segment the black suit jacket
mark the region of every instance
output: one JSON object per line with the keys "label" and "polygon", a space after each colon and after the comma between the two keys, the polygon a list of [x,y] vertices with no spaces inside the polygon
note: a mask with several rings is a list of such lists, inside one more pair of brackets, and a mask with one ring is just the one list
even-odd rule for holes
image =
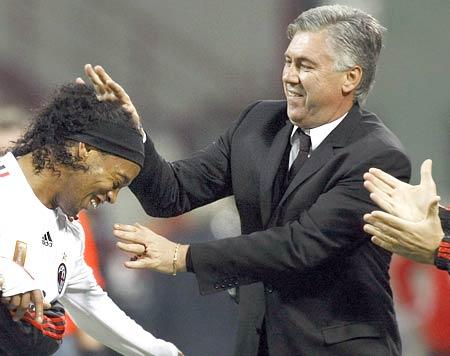
{"label": "black suit jacket", "polygon": [[346,117],[314,151],[288,187],[278,204],[272,204],[273,183],[292,129],[287,117],[285,101],[261,101],[250,106],[223,136],[215,142],[187,159],[171,163],[164,161],[156,152],[151,142],[147,142],[145,168],[130,187],[149,214],[156,216],[174,216],[229,195],[234,195],[241,221],[242,236],[192,245],[190,251],[201,294],[221,291],[231,287],[239,287],[239,328],[235,355],[256,356],[264,318],[270,356],[319,355],[400,355],[400,341],[396,323],[388,274],[390,254],[372,244],[362,228],[364,214],[375,209],[363,185],[363,174],[371,167],[377,167],[407,182],[410,176],[410,163],[399,141],[376,116],[355,105]]}

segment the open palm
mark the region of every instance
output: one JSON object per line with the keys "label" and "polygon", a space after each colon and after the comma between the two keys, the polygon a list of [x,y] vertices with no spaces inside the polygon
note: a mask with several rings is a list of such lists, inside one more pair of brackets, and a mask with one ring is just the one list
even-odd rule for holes
{"label": "open palm", "polygon": [[432,177],[432,160],[425,160],[421,167],[421,180],[419,185],[412,185],[405,183],[390,175],[376,168],[372,168],[364,176],[365,181],[364,186],[369,190],[371,199],[382,209],[391,214],[406,220],[417,222],[426,218],[429,206],[438,200],[436,189],[436,185]]}

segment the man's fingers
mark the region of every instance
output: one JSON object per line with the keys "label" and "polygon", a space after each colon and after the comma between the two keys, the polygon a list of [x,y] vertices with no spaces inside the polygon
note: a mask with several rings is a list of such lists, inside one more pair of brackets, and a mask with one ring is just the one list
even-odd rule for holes
{"label": "man's fingers", "polygon": [[383,242],[388,243],[393,246],[398,245],[397,240],[396,238],[391,236],[387,234],[383,231],[376,227],[370,224],[365,224],[363,228],[365,232],[371,235],[376,237],[380,240],[385,241]]}
{"label": "man's fingers", "polygon": [[377,236],[382,238],[386,240],[395,241],[401,241],[404,243],[406,243],[404,238],[405,232],[389,225],[383,223],[375,220],[375,221],[365,225],[364,230],[369,234]]}
{"label": "man's fingers", "polygon": [[390,243],[385,241],[381,239],[376,236],[372,236],[371,239],[372,243],[384,249],[394,253],[396,252],[395,246]]}
{"label": "man's fingers", "polygon": [[107,85],[122,103],[130,105],[130,99],[128,95],[125,91],[121,85],[116,82],[112,80],[109,80],[105,83],[107,83]]}
{"label": "man's fingers", "polygon": [[129,232],[137,232],[137,227],[135,225],[121,224],[114,224],[114,230],[124,231]]}
{"label": "man's fingers", "polygon": [[33,290],[31,293],[31,299],[34,304],[35,308],[35,319],[38,323],[42,323],[43,319],[44,301],[42,293],[40,290]]}
{"label": "man's fingers", "polygon": [[113,234],[120,239],[127,243],[129,242],[144,245],[146,245],[147,239],[136,232],[125,231],[121,230],[113,230]]}
{"label": "man's fingers", "polygon": [[22,295],[21,302],[21,303],[19,307],[26,310],[27,309],[29,308],[31,300],[30,293],[25,293]]}
{"label": "man's fingers", "polygon": [[91,64],[86,64],[84,68],[85,69],[85,73],[89,78],[94,86],[95,89],[98,95],[104,95],[106,91],[105,90],[104,85],[97,73],[95,71]]}
{"label": "man's fingers", "polygon": [[121,242],[117,242],[116,245],[117,247],[123,251],[130,253],[136,254],[137,255],[141,255],[145,253],[146,252],[146,248],[144,245],[140,244],[133,244]]}
{"label": "man's fingers", "polygon": [[385,199],[379,195],[375,193],[371,193],[370,196],[371,200],[379,207],[385,211],[386,211],[389,213],[393,213],[393,208],[390,201]]}
{"label": "man's fingers", "polygon": [[148,268],[149,266],[148,261],[145,259],[138,259],[135,261],[128,261],[124,262],[124,266],[131,269],[139,269]]}
{"label": "man's fingers", "polygon": [[22,308],[22,307],[17,308],[12,318],[15,321],[19,321],[23,318],[25,313],[28,309],[28,305],[26,308]]}
{"label": "man's fingers", "polygon": [[[383,224],[398,230],[408,230],[407,225],[412,223],[387,213],[380,211],[374,211],[370,214],[366,214],[363,219],[373,225],[377,226],[377,224]],[[370,215],[367,218],[366,215]]]}
{"label": "man's fingers", "polygon": [[19,307],[21,302],[21,295],[16,295],[12,296],[12,297],[8,307],[10,309],[15,309]]}
{"label": "man's fingers", "polygon": [[432,161],[431,159],[427,159],[422,163],[420,171],[421,177],[420,185],[423,185],[429,188],[431,194],[436,194],[436,186],[432,176]]}
{"label": "man's fingers", "polygon": [[363,175],[364,181],[365,179],[364,186],[371,192],[377,192],[381,191],[386,194],[390,196],[393,192],[394,191],[392,187],[377,177],[370,173],[366,173]]}
{"label": "man's fingers", "polygon": [[94,85],[101,86],[102,84],[100,77],[98,75],[95,71],[91,64],[86,64],[84,68],[85,72],[85,73],[90,79]]}
{"label": "man's fingers", "polygon": [[77,83],[75,84],[80,84],[85,85],[85,84],[84,80],[80,77],[77,77],[75,81]]}
{"label": "man's fingers", "polygon": [[434,216],[439,218],[439,203],[441,199],[440,196],[435,196],[430,202],[427,211],[427,218],[430,218]]}
{"label": "man's fingers", "polygon": [[[363,184],[364,186],[370,193],[378,195],[379,198],[384,200],[386,201],[390,201],[392,200],[390,194],[392,191],[393,190],[383,183],[381,185],[374,184],[374,182],[366,180]],[[390,190],[391,192],[387,192],[387,190]]]}
{"label": "man's fingers", "polygon": [[103,84],[107,84],[108,81],[112,81],[112,79],[107,73],[102,66],[98,65],[97,64],[94,68],[94,70],[98,76],[101,80]]}
{"label": "man's fingers", "polygon": [[388,185],[392,188],[396,188],[399,187],[404,184],[404,183],[396,178],[385,172],[377,168],[371,168],[370,167],[369,172],[371,174]]}

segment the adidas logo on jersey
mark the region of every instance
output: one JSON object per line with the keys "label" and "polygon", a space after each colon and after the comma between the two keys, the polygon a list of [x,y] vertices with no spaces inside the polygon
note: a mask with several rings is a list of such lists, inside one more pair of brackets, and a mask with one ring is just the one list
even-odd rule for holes
{"label": "adidas logo on jersey", "polygon": [[42,245],[50,247],[52,247],[53,243],[52,239],[49,232],[47,232],[43,235],[42,240]]}

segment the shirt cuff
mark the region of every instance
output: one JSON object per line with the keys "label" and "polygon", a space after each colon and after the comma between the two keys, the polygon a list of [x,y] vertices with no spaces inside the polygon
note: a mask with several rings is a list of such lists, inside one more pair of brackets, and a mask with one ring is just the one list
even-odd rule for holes
{"label": "shirt cuff", "polygon": [[186,268],[187,272],[190,272],[195,273],[195,272],[191,255],[191,248],[189,245],[186,255]]}

